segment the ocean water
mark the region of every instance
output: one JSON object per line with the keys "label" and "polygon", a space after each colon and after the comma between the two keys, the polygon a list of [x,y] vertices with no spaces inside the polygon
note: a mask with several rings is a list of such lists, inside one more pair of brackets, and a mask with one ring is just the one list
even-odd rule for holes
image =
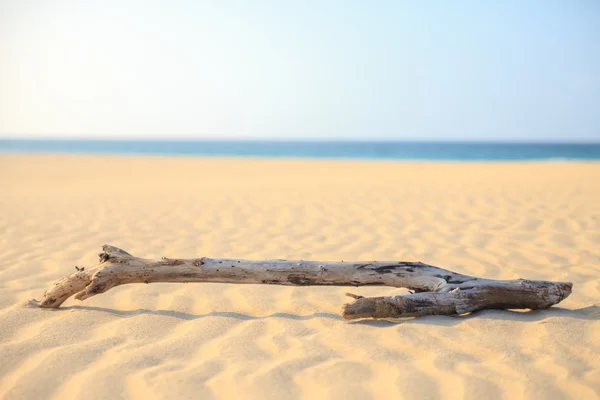
{"label": "ocean water", "polygon": [[117,154],[203,156],[279,157],[286,158],[378,159],[405,160],[452,160],[457,161],[518,160],[600,160],[600,143],[550,143],[470,142],[443,142],[323,141],[224,141],[208,140],[204,141],[132,140],[34,140],[0,139],[0,153]]}

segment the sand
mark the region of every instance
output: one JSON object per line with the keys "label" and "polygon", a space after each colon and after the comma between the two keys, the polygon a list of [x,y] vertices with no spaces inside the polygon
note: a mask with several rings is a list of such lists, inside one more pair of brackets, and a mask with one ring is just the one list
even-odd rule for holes
{"label": "sand", "polygon": [[[332,398],[404,398],[411,399],[464,398],[595,399],[600,395],[600,163],[559,162],[481,163],[220,159],[145,157],[28,155],[1,155],[0,166],[0,399],[236,398],[259,399]],[[27,300],[40,297],[52,282],[74,271],[74,266],[95,265],[101,244],[110,243],[139,256],[273,258],[332,260],[419,260],[467,274],[502,279],[524,278],[573,281],[574,293],[556,308],[531,312],[489,310],[462,317],[426,317],[412,320],[347,322],[337,316],[347,288],[301,288],[259,285],[179,284],[125,285],[80,303],[72,299],[56,312],[32,307]],[[402,292],[395,288],[351,288],[355,294],[386,295]]]}

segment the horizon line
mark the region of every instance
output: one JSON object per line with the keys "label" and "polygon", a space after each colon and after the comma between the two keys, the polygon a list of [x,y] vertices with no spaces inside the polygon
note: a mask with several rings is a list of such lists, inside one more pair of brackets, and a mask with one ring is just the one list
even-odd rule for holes
{"label": "horizon line", "polygon": [[0,134],[0,140],[5,141],[13,140],[32,141],[71,141],[69,140],[81,141],[152,142],[265,142],[369,142],[392,143],[492,143],[547,144],[600,144],[600,138],[596,139],[578,138],[558,139],[554,138],[550,139],[544,139],[526,138],[522,139],[512,138],[491,138],[487,139],[453,138],[355,138],[349,137],[339,138],[327,137],[323,138],[307,137],[293,137],[287,138],[251,136],[249,137],[234,137],[230,136],[221,138],[215,137],[174,137],[152,136],[148,137],[126,136],[108,136],[104,137],[100,136],[87,137],[83,136],[54,136],[50,137],[30,136],[23,137],[15,136],[4,136]]}

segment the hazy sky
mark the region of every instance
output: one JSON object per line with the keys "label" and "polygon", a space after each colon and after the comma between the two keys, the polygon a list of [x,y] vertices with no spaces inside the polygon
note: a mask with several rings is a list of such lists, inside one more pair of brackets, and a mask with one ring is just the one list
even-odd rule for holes
{"label": "hazy sky", "polygon": [[600,0],[529,1],[289,1],[200,1],[57,1],[0,0],[0,135],[52,137],[309,138],[596,140],[600,140]]}

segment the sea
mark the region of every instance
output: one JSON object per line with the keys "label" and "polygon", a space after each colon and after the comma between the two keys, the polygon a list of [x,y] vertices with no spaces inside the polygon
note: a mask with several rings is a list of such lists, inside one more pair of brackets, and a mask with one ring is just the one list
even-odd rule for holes
{"label": "sea", "polygon": [[49,140],[0,139],[0,153],[98,154],[133,155],[166,155],[171,156],[236,157],[297,158],[340,159],[409,160],[444,161],[519,161],[536,160],[559,161],[582,160],[600,160],[600,142],[596,143],[481,142],[387,141],[299,141],[237,140]]}

